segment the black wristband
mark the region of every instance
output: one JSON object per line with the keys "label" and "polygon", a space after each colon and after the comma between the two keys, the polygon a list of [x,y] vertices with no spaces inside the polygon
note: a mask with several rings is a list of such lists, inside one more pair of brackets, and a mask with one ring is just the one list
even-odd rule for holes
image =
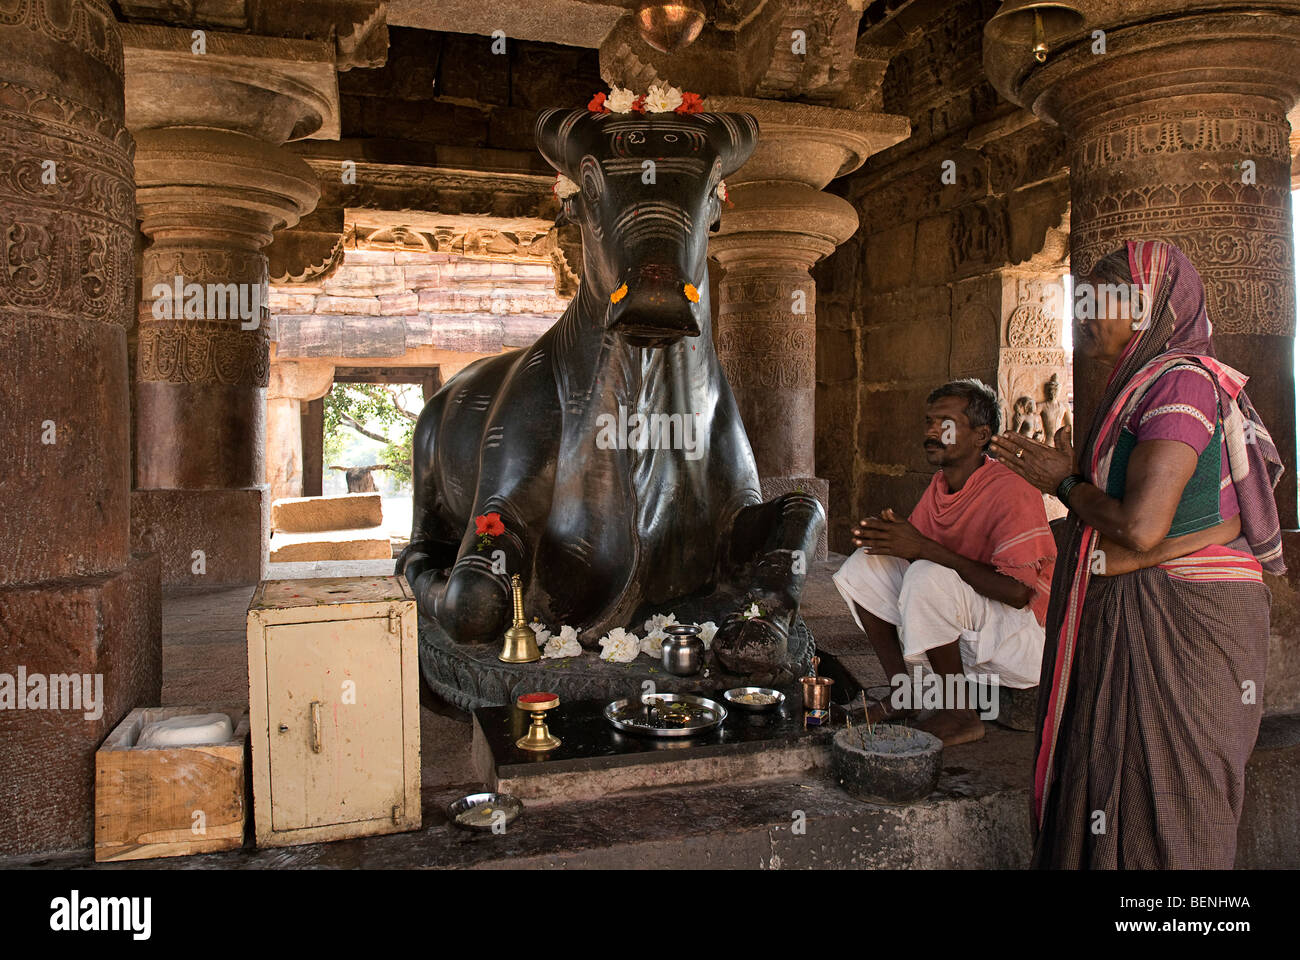
{"label": "black wristband", "polygon": [[1076,473],[1068,476],[1062,480],[1056,489],[1056,496],[1068,509],[1069,505],[1068,497],[1073,488],[1079,484],[1087,482],[1085,477],[1080,474]]}

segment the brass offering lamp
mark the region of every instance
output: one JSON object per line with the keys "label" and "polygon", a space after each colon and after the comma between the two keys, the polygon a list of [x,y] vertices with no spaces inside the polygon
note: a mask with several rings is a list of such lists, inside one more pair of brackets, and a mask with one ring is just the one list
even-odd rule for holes
{"label": "brass offering lamp", "polygon": [[531,663],[540,659],[540,652],[537,645],[535,632],[525,622],[521,578],[517,573],[511,577],[513,601],[513,625],[505,632],[503,648],[498,660],[509,663]]}
{"label": "brass offering lamp", "polygon": [[552,750],[561,745],[561,740],[550,733],[545,720],[545,716],[547,712],[558,707],[560,702],[557,695],[545,691],[521,695],[517,700],[517,706],[521,710],[532,714],[532,721],[526,735],[516,740],[516,746],[521,749],[540,752]]}

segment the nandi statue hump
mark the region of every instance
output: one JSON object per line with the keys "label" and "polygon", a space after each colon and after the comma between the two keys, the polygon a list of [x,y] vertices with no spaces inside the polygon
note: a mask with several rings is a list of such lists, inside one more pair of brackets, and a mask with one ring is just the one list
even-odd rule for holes
{"label": "nandi statue hump", "polygon": [[[745,114],[653,114],[550,110],[536,121],[536,138],[543,156],[578,189],[565,191],[561,220],[581,224],[584,258],[580,289],[560,319],[531,346],[477,361],[449,380],[422,410],[414,436],[414,530],[400,565],[431,625],[458,644],[499,644],[512,615],[510,575],[523,578],[528,617],[581,628],[580,639],[589,648],[612,628],[634,626],[651,614],[689,608],[721,625],[711,647],[722,672],[778,677],[789,665],[787,649],[809,557],[825,519],[817,499],[799,492],[761,503],[753,453],[711,339],[706,235],[722,215],[719,183],[748,159],[759,134],[754,118]],[[486,535],[476,529],[476,517],[496,512],[505,530]]]}

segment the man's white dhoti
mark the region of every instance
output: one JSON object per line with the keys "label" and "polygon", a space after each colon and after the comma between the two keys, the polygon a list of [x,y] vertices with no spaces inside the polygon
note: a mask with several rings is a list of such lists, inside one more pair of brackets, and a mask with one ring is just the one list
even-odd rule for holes
{"label": "man's white dhoti", "polygon": [[921,665],[926,673],[930,668],[926,651],[958,640],[964,671],[968,677],[1019,689],[1038,685],[1045,634],[1029,606],[1019,609],[979,594],[952,569],[924,560],[908,561],[895,557],[871,554],[860,548],[836,571],[833,580],[859,627],[863,627],[854,604],[897,627],[904,658],[910,667]]}

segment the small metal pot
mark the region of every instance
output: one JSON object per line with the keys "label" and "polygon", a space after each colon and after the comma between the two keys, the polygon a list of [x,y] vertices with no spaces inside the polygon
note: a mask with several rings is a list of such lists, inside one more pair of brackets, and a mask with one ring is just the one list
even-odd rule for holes
{"label": "small metal pot", "polygon": [[802,687],[804,708],[808,710],[828,710],[830,705],[830,689],[834,682],[831,678],[819,676],[804,676],[799,679]]}
{"label": "small metal pot", "polygon": [[678,676],[686,676],[698,673],[702,666],[704,655],[704,645],[699,636],[700,627],[688,624],[666,626],[665,631],[668,635],[663,642],[661,655],[664,668],[669,672]]}

